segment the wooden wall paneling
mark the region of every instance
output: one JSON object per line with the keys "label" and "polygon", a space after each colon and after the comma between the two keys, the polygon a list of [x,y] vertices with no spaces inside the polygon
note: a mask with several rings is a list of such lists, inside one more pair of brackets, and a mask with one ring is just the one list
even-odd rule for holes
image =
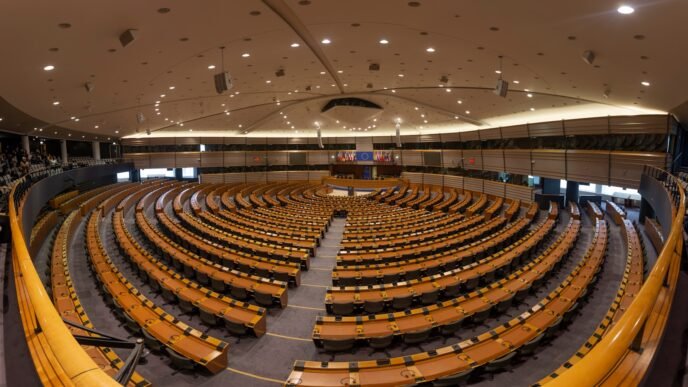
{"label": "wooden wall paneling", "polygon": [[481,140],[497,140],[502,138],[501,132],[501,128],[493,128],[489,129],[480,130],[479,135]]}
{"label": "wooden wall paneling", "polygon": [[483,187],[483,192],[492,196],[505,197],[505,188],[506,184],[501,182],[489,180],[484,180]]}
{"label": "wooden wall paneling", "polygon": [[266,152],[262,151],[253,151],[249,152],[246,152],[245,157],[246,166],[257,166],[266,165]]}
{"label": "wooden wall paneling", "polygon": [[200,145],[201,142],[199,137],[176,137],[175,140],[174,144],[179,145]]}
{"label": "wooden wall paneling", "polygon": [[217,144],[224,144],[224,138],[222,137],[203,137],[201,138],[200,139],[200,144],[206,144],[204,145],[212,144],[216,145]]}
{"label": "wooden wall paneling", "polygon": [[268,165],[288,165],[288,152],[286,151],[270,151],[268,152],[267,153],[267,159]]}
{"label": "wooden wall paneling", "polygon": [[426,185],[430,184],[428,185],[442,186],[443,184],[443,176],[445,175],[437,174],[424,174],[423,177],[423,184]]}
{"label": "wooden wall paneling", "polygon": [[175,162],[174,166],[178,168],[182,168],[199,167],[200,165],[200,152],[176,152]]}
{"label": "wooden wall paneling", "polygon": [[144,146],[148,145],[148,138],[124,138],[120,140],[120,144],[123,146]]}
{"label": "wooden wall paneling", "polygon": [[565,127],[564,131],[567,136],[572,135],[572,136],[585,135],[603,135],[609,133],[609,121],[607,117],[600,117],[598,118],[588,118],[584,119],[568,120],[564,123]]}
{"label": "wooden wall paneling", "polygon": [[462,165],[462,151],[458,149],[449,149],[442,151],[442,166],[445,168],[454,168]]}
{"label": "wooden wall paneling", "polygon": [[565,150],[539,150],[531,150],[532,166],[532,175],[537,176],[555,178],[561,178],[565,176]]}
{"label": "wooden wall paneling", "polygon": [[506,172],[523,175],[532,175],[531,150],[529,149],[503,149],[504,161],[504,168]]}
{"label": "wooden wall paneling", "polygon": [[266,180],[269,182],[282,182],[287,181],[287,171],[268,171],[266,175]]}
{"label": "wooden wall paneling", "polygon": [[464,190],[467,190],[482,193],[484,188],[483,185],[484,181],[483,179],[479,179],[467,177],[464,177]]}
{"label": "wooden wall paneling", "polygon": [[420,135],[418,136],[419,142],[423,143],[432,142],[440,142],[441,140],[440,135],[438,134],[423,134],[425,135]]}
{"label": "wooden wall paneling", "polygon": [[460,134],[460,133],[456,132],[458,133],[444,133],[440,135],[442,143],[443,142],[457,142],[461,141]]}
{"label": "wooden wall paneling", "polygon": [[223,167],[223,152],[200,152],[200,167]]}
{"label": "wooden wall paneling", "polygon": [[461,132],[460,137],[461,135],[461,141],[479,141],[480,137],[479,130],[474,130],[472,131],[467,131]]}
{"label": "wooden wall paneling", "polygon": [[498,172],[504,172],[505,168],[504,153],[502,149],[483,149],[482,152],[482,156],[483,170],[493,171]]}
{"label": "wooden wall paneling", "polygon": [[669,157],[666,153],[640,152],[611,152],[610,185],[637,189],[639,186],[640,178],[644,165],[649,165],[664,169],[666,169]]}
{"label": "wooden wall paneling", "polygon": [[532,124],[528,124],[528,128],[530,137],[560,136],[563,136],[563,121],[552,121],[550,122],[538,123]]}
{"label": "wooden wall paneling", "polygon": [[609,151],[594,151],[568,150],[566,156],[567,166],[565,179],[580,182],[588,182],[605,185],[609,184]]}
{"label": "wooden wall paneling", "polygon": [[175,161],[176,157],[175,156],[175,152],[158,152],[150,154],[150,161],[149,168],[174,168],[176,165]]}
{"label": "wooden wall paneling", "polygon": [[246,144],[247,137],[225,137],[224,140],[224,144],[230,145],[231,144],[237,144],[239,145]]}
{"label": "wooden wall paneling", "polygon": [[145,169],[150,168],[150,153],[128,153],[124,154],[124,158],[133,162],[136,169]]}
{"label": "wooden wall paneling", "polygon": [[309,151],[308,154],[307,159],[308,165],[325,165],[329,164],[330,160],[329,156],[327,151]]}
{"label": "wooden wall paneling", "polygon": [[417,135],[402,135],[401,138],[402,143],[416,143],[420,142],[419,140],[419,136]]}
{"label": "wooden wall paneling", "polygon": [[267,181],[267,173],[265,172],[251,172],[245,174],[247,183],[266,183]]}
{"label": "wooden wall paneling", "polygon": [[225,167],[242,167],[246,165],[245,160],[245,152],[241,151],[225,151],[223,161]]}
{"label": "wooden wall paneling", "polygon": [[529,137],[528,129],[527,125],[523,124],[524,125],[519,125],[504,127],[501,128],[501,132],[502,138],[506,139],[511,138],[525,138]]}
{"label": "wooden wall paneling", "polygon": [[463,166],[465,169],[476,170],[483,170],[483,163],[481,150],[462,150],[463,156]]}
{"label": "wooden wall paneling", "polygon": [[416,184],[422,184],[423,180],[423,175],[422,173],[402,172],[402,176],[401,174],[402,179],[408,180],[409,183]]}
{"label": "wooden wall paneling", "polygon": [[640,115],[638,116],[618,116],[609,118],[610,130],[612,134],[633,134],[656,133],[667,133],[668,129],[668,115]]}
{"label": "wooden wall paneling", "polygon": [[269,139],[262,137],[246,137],[246,144],[254,144],[252,145],[258,144],[258,145],[262,144],[264,145],[268,143],[267,140]]}
{"label": "wooden wall paneling", "polygon": [[225,173],[224,175],[223,173],[224,183],[230,184],[237,183],[244,183],[247,181],[246,178],[246,174],[244,173]]}
{"label": "wooden wall paneling", "polygon": [[447,187],[451,187],[457,189],[461,192],[463,189],[464,180],[463,176],[445,175],[443,181],[445,186]]}
{"label": "wooden wall paneling", "polygon": [[312,182],[315,182],[320,183],[322,180],[322,178],[330,175],[329,171],[323,170],[317,170],[315,171],[308,171],[308,180]]}
{"label": "wooden wall paneling", "polygon": [[533,189],[530,187],[511,184],[506,184],[505,190],[507,198],[519,199],[523,202],[529,203],[533,201]]}
{"label": "wooden wall paneling", "polygon": [[287,171],[288,181],[308,181],[309,179],[309,175],[308,171]]}
{"label": "wooden wall paneling", "polygon": [[401,158],[403,165],[416,166],[423,166],[423,162],[422,151],[412,150],[401,150],[402,155]]}

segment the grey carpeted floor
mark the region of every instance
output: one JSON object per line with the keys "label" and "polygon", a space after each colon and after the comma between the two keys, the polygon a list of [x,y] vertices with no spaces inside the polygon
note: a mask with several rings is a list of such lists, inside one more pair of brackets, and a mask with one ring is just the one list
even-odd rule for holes
{"label": "grey carpeted floor", "polygon": [[[302,285],[289,290],[289,306],[284,309],[273,308],[268,311],[268,333],[259,339],[248,337],[238,339],[227,334],[224,329],[204,326],[197,315],[184,315],[175,304],[167,304],[134,274],[127,262],[117,251],[110,221],[101,222],[101,236],[111,259],[136,288],[169,313],[194,327],[230,343],[228,371],[213,375],[200,372],[188,373],[174,371],[165,355],[150,353],[137,370],[155,384],[177,386],[193,384],[201,385],[274,386],[286,379],[295,360],[329,360],[331,355],[320,353],[311,340],[311,333],[316,316],[325,314],[323,302],[327,285],[331,285],[331,275],[345,223],[344,219],[334,219],[312,262],[311,270],[302,272]],[[489,385],[529,385],[549,373],[570,357],[591,334],[611,304],[621,278],[625,261],[625,252],[619,229],[610,222],[610,234],[609,253],[599,282],[588,303],[582,306],[581,313],[570,327],[545,347],[541,347],[533,358],[516,366],[512,372],[495,375],[494,380],[477,380],[473,383]],[[123,337],[130,336],[98,293],[95,279],[88,269],[84,248],[82,223],[72,241],[69,262],[71,275],[81,302],[97,329]],[[535,304],[562,281],[583,255],[590,242],[593,230],[589,220],[584,216],[583,228],[575,250],[559,271],[535,294],[526,299],[524,304],[512,307],[506,315],[489,319],[484,326],[466,328],[457,334],[463,339],[471,337],[508,320]],[[351,354],[336,355],[336,361],[365,360],[388,357],[385,353],[370,354],[369,348],[358,348]],[[387,351],[391,357],[420,352],[421,348],[403,348],[396,344]],[[422,350],[429,350],[460,341],[458,337],[443,344],[439,337],[422,344]],[[133,223],[133,212],[126,215],[127,227],[138,240],[147,246],[145,239],[140,236]],[[568,222],[568,213],[562,212],[561,220],[555,232],[560,233]],[[152,208],[147,208],[146,215],[156,224]],[[117,350],[121,357],[126,357],[128,352]]]}

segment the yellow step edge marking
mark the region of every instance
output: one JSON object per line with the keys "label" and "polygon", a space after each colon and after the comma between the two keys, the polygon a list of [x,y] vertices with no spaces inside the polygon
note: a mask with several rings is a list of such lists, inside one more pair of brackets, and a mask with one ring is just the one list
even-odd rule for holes
{"label": "yellow step edge marking", "polygon": [[275,379],[267,377],[257,375],[247,372],[239,370],[229,367],[226,368],[227,371],[239,374],[253,378],[265,381],[272,382],[280,384],[286,383],[282,380]]}
{"label": "yellow step edge marking", "polygon": [[301,341],[311,342],[312,340],[313,339],[309,339],[291,336],[282,335],[274,333],[268,332],[267,331],[266,335],[286,339],[292,340]]}
{"label": "yellow step edge marking", "polygon": [[319,288],[327,288],[328,286],[323,285],[309,284],[301,283],[300,286],[312,287]]}
{"label": "yellow step edge marking", "polygon": [[291,307],[295,308],[311,310],[321,311],[325,311],[326,310],[325,308],[321,308],[304,306],[289,304],[288,303],[287,307]]}

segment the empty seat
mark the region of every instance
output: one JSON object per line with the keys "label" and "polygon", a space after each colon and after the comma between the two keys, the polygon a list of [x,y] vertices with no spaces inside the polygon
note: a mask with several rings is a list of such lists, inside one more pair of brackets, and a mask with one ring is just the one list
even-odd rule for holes
{"label": "empty seat", "polygon": [[542,333],[529,341],[520,348],[518,352],[520,356],[528,356],[532,355],[537,347],[544,338],[546,333]]}
{"label": "empty seat", "polygon": [[501,301],[497,303],[497,304],[493,309],[495,313],[495,314],[500,315],[504,313],[510,308],[513,303],[514,296],[513,295],[509,298]]}
{"label": "empty seat", "polygon": [[396,297],[392,299],[392,308],[396,310],[403,310],[407,309],[412,305],[413,301],[413,296],[414,295],[410,294],[402,297]]}
{"label": "empty seat", "polygon": [[445,387],[460,386],[467,383],[474,368],[470,368],[466,370],[452,375],[451,375],[440,378],[432,382],[432,386],[437,387]]}
{"label": "empty seat", "polygon": [[496,373],[507,370],[510,370],[512,361],[515,356],[516,356],[517,352],[510,352],[510,353],[492,361],[486,364],[484,368],[485,371],[491,373]]}
{"label": "empty seat", "polygon": [[334,302],[331,307],[332,309],[332,313],[336,315],[349,315],[353,314],[355,309],[355,305],[351,302],[346,302],[342,303],[338,302]]}
{"label": "empty seat", "polygon": [[418,346],[429,338],[432,329],[424,329],[426,330],[421,330],[407,333],[403,335],[403,341],[406,346]]}
{"label": "empty seat", "polygon": [[273,294],[271,294],[255,291],[254,294],[254,300],[255,300],[257,304],[264,306],[272,306],[274,301],[272,295]]}
{"label": "empty seat", "polygon": [[135,333],[140,333],[141,329],[137,322],[130,317],[125,313],[124,312],[123,316],[125,320],[125,326],[131,331]]}
{"label": "empty seat", "polygon": [[166,347],[165,349],[168,354],[171,358],[172,364],[175,368],[182,370],[194,370],[194,362],[191,360]]}
{"label": "empty seat", "polygon": [[432,304],[437,302],[439,298],[439,288],[437,288],[432,291],[424,293],[422,293],[420,297],[420,301],[422,304],[427,305]]}
{"label": "empty seat", "polygon": [[474,278],[471,278],[462,283],[464,289],[467,291],[471,291],[475,289],[478,285],[480,280],[479,276]]}
{"label": "empty seat", "polygon": [[489,316],[491,312],[491,306],[488,306],[488,307],[482,310],[476,312],[472,315],[470,317],[472,323],[475,324],[482,324]]}
{"label": "empty seat", "polygon": [[370,314],[376,314],[381,312],[384,310],[385,306],[384,300],[380,299],[378,300],[365,300],[363,305],[363,309],[365,313]]}
{"label": "empty seat", "polygon": [[180,308],[184,313],[191,314],[195,313],[196,309],[192,302],[180,298],[179,301],[179,306]]}
{"label": "empty seat", "polygon": [[346,339],[342,340],[325,339],[323,342],[323,347],[326,352],[332,353],[348,351],[352,349],[355,343],[355,339]]}
{"label": "empty seat", "polygon": [[452,298],[460,294],[461,290],[461,284],[457,283],[446,286],[443,291],[443,295],[448,298]]}
{"label": "empty seat", "polygon": [[233,335],[240,336],[244,335],[248,332],[248,328],[243,324],[238,322],[231,321],[230,319],[226,318],[224,319],[225,326],[229,333]]}
{"label": "empty seat", "polygon": [[232,286],[230,293],[232,297],[240,300],[244,300],[248,298],[248,292],[245,288],[236,286]]}
{"label": "empty seat", "polygon": [[224,293],[226,289],[226,284],[222,280],[214,278],[211,279],[211,284],[212,290],[213,290],[219,293]]}
{"label": "empty seat", "polygon": [[164,287],[161,287],[161,294],[163,298],[164,299],[168,302],[176,302],[177,298],[173,291]]}
{"label": "empty seat", "polygon": [[463,325],[463,319],[446,324],[440,326],[439,333],[444,336],[445,336],[444,341],[445,343],[449,337],[455,336],[456,332],[460,330]]}
{"label": "empty seat", "polygon": [[161,351],[164,349],[164,345],[155,338],[152,336],[144,329],[142,331],[144,343],[148,348],[154,351]]}
{"label": "empty seat", "polygon": [[375,351],[379,350],[383,350],[388,347],[393,343],[395,336],[393,335],[386,335],[388,336],[376,337],[370,338],[368,343],[370,347],[374,349]]}
{"label": "empty seat", "polygon": [[208,311],[206,311],[202,308],[199,308],[199,315],[202,322],[208,325],[213,326],[217,325],[218,321],[218,317],[213,313]]}

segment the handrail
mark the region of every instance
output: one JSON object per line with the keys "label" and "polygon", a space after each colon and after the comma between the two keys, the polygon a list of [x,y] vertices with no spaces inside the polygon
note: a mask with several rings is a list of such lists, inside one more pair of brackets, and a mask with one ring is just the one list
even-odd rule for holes
{"label": "handrail", "polygon": [[25,242],[14,199],[15,191],[19,184],[14,184],[9,197],[10,226],[13,250],[28,293],[31,304],[34,310],[34,316],[24,316],[23,318],[35,317],[44,336],[60,367],[75,386],[121,386],[101,369],[83,349],[63,322],[37,273]]}
{"label": "handrail", "polygon": [[661,292],[664,287],[674,288],[674,284],[669,283],[668,276],[672,267],[679,265],[683,243],[682,234],[685,209],[685,192],[676,179],[665,171],[650,167],[646,167],[644,173],[659,180],[664,180],[675,208],[674,216],[670,233],[647,280],[631,304],[620,319],[593,349],[570,369],[547,384],[551,386],[591,386],[601,384],[623,358],[628,351],[640,349],[642,337],[645,325]]}

